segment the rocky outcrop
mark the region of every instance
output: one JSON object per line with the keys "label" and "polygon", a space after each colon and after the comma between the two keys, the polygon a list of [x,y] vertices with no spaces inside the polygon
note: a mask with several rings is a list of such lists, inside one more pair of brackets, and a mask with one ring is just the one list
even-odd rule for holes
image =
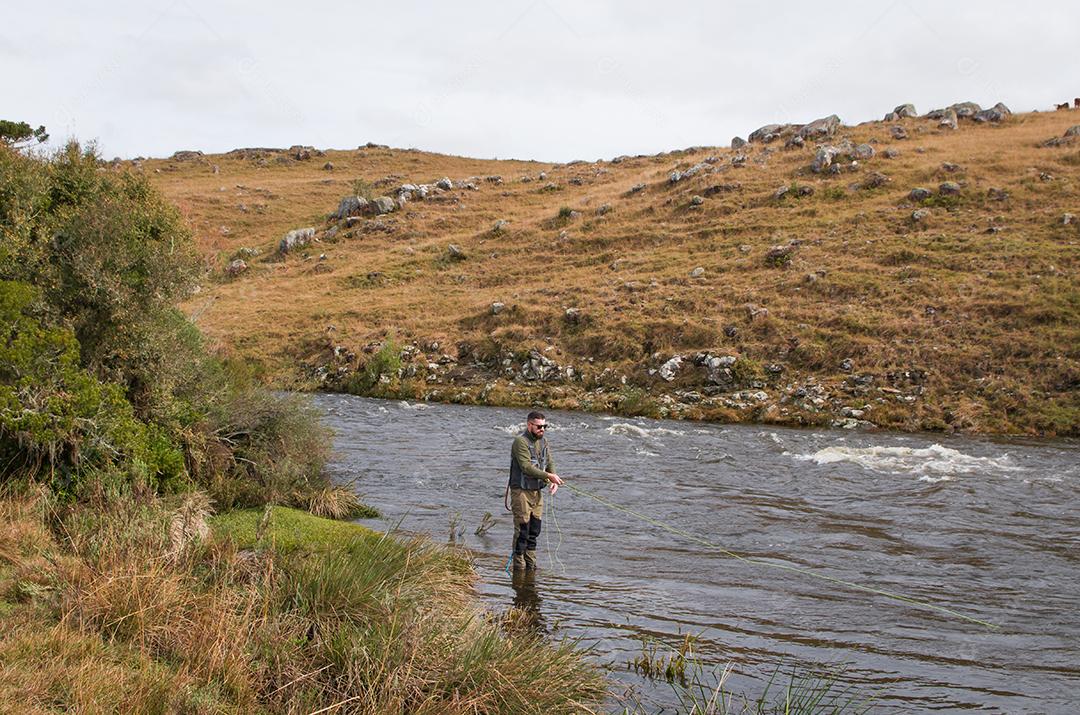
{"label": "rocky outcrop", "polygon": [[1000,122],[1012,114],[1007,106],[1000,102],[990,108],[979,111],[972,116],[972,119],[977,122]]}
{"label": "rocky outcrop", "polygon": [[812,139],[832,137],[840,126],[840,120],[838,116],[834,114],[813,121],[805,125],[799,129],[798,135],[805,139]]}
{"label": "rocky outcrop", "polygon": [[315,227],[308,227],[290,231],[283,237],[279,244],[279,252],[284,254],[308,245],[314,239],[316,231]]}

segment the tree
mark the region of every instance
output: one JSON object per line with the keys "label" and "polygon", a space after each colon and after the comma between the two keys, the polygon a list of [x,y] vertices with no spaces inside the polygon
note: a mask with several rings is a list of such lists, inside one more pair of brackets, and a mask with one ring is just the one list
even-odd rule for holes
{"label": "tree", "polygon": [[48,140],[49,136],[43,125],[34,130],[27,122],[15,122],[7,120],[0,120],[0,141],[9,146],[18,149],[37,143],[42,143]]}

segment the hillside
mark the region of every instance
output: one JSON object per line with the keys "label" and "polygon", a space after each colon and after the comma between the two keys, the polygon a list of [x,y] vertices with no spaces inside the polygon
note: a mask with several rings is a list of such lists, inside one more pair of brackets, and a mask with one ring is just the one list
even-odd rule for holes
{"label": "hillside", "polygon": [[[256,364],[276,384],[448,401],[552,406],[691,418],[1057,435],[1080,434],[1080,288],[1077,281],[1080,201],[1080,137],[1064,138],[1080,110],[1009,115],[998,123],[959,118],[956,130],[923,116],[832,128],[797,145],[798,127],[779,127],[741,148],[700,147],[658,155],[564,164],[471,159],[369,145],[352,151],[252,150],[134,162],[182,209],[204,256],[208,277],[184,307],[222,350]],[[346,220],[328,220],[346,195],[398,197],[402,184],[427,184],[382,216],[369,206]],[[278,245],[290,230],[313,226],[314,241],[281,254]],[[822,144],[840,150],[820,174],[810,168]],[[433,185],[445,176],[453,183],[447,191]]]}

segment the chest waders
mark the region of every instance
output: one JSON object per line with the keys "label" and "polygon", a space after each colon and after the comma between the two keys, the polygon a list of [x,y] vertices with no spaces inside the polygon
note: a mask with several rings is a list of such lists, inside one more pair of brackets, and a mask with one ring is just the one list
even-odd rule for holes
{"label": "chest waders", "polygon": [[[508,483],[504,503],[509,500],[514,521],[513,566],[515,570],[535,570],[537,541],[541,530],[542,498],[541,490],[547,484],[546,480],[528,476],[522,470],[516,459],[512,456]],[[525,440],[527,445],[531,464],[541,471],[545,471],[548,463],[546,441],[542,438],[532,442],[526,435]]]}

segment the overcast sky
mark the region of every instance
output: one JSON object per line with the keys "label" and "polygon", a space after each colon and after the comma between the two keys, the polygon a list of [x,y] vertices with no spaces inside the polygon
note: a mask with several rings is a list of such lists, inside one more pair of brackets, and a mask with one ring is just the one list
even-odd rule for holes
{"label": "overcast sky", "polygon": [[309,1],[243,3],[226,0],[149,0],[91,3],[81,2],[20,3],[5,9],[0,35],[1,118],[46,125],[54,139],[97,140],[104,157],[165,156],[180,148],[219,152],[242,146],[314,145],[323,148],[352,148],[367,141],[484,158],[593,159],[703,145],[723,145],[767,122],[803,122],[835,112],[848,124],[878,118],[901,102],[913,102],[919,112],[966,99],[988,106],[1002,100],[1015,111],[1041,110],[1080,95],[1080,3],[1008,2],[952,3],[935,0],[880,2],[589,2],[585,0],[526,0],[356,3]]}

